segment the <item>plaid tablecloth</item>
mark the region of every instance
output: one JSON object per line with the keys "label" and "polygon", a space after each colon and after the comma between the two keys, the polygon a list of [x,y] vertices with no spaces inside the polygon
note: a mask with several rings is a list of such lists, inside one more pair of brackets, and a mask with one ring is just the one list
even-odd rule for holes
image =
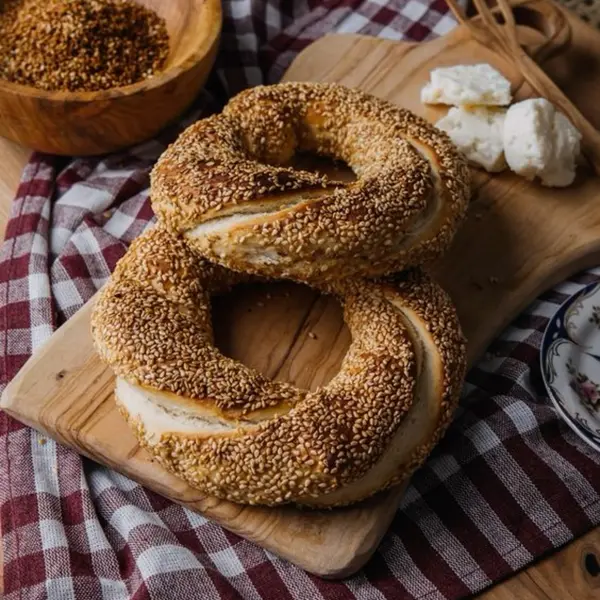
{"label": "plaid tablecloth", "polygon": [[[84,459],[1,414],[0,419],[0,514],[4,556],[5,599],[213,599],[359,599],[402,598],[427,600],[464,597],[517,570],[600,522],[600,455],[589,449],[560,421],[545,395],[537,364],[541,332],[559,302],[598,274],[584,273],[541,297],[494,343],[486,357],[470,372],[456,421],[427,463],[414,477],[387,535],[370,563],[359,574],[343,582],[322,581],[191,512],[169,502],[116,473]],[[152,216],[148,201],[148,173],[153,161],[177,132],[175,128],[156,140],[123,153],[102,158],[69,160],[34,154],[23,175],[0,256],[0,328],[1,384],[5,385],[36,349],[104,283],[129,242],[143,230]],[[357,32],[394,39],[424,40],[446,32],[454,26],[443,0],[338,0],[285,2],[240,0],[223,2],[226,15],[218,67],[186,123],[217,107],[227,96],[248,85],[276,81],[297,52],[326,31]]]}

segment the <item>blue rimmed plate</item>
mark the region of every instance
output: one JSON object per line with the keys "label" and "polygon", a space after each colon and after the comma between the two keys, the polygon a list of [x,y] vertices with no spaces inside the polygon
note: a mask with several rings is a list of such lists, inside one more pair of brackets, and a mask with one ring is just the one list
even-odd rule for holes
{"label": "blue rimmed plate", "polygon": [[542,376],[551,400],[559,413],[571,428],[592,447],[600,452],[600,283],[594,283],[586,286],[563,303],[549,323],[544,333],[540,355]]}

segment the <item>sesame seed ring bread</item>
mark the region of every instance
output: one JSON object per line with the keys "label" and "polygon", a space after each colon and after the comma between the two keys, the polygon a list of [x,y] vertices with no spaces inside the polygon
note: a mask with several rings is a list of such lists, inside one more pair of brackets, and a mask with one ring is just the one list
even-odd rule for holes
{"label": "sesame seed ring bread", "polygon": [[[221,113],[199,121],[184,131],[159,159],[150,176],[154,213],[173,232],[184,235],[205,258],[237,271],[308,282],[353,276],[374,277],[432,261],[446,250],[466,212],[470,191],[470,174],[466,161],[445,134],[413,113],[358,90],[330,83],[285,83],[248,89],[232,98]],[[358,179],[350,183],[333,180],[324,175],[293,169],[288,165],[296,153],[307,151],[346,162]]]}
{"label": "sesame seed ring bread", "polygon": [[465,344],[453,306],[443,290],[417,269],[382,281],[347,279],[313,286],[341,301],[352,341],[338,374],[326,385],[314,391],[301,390],[288,383],[269,380],[253,370],[221,354],[213,344],[210,305],[212,296],[249,277],[205,260],[184,236],[175,236],[160,223],[135,239],[101,293],[92,317],[92,332],[98,354],[117,374],[116,396],[118,405],[139,440],[164,467],[204,492],[239,503],[274,505],[292,503],[314,507],[328,507],[353,503],[408,477],[423,462],[448,425],[456,405],[465,370]]}

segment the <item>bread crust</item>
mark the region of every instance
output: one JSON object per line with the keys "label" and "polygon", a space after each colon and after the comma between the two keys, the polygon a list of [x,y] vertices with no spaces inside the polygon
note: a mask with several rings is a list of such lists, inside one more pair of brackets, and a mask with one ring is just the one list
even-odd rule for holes
{"label": "bread crust", "polygon": [[353,339],[339,372],[326,386],[309,393],[287,383],[271,381],[251,369],[222,355],[213,345],[210,312],[210,296],[248,278],[204,260],[183,236],[175,236],[160,224],[136,238],[100,295],[92,316],[92,332],[97,351],[118,376],[117,403],[138,438],[162,466],[204,492],[239,503],[275,505],[293,503],[306,506],[327,507],[350,504],[407,478],[424,460],[449,423],[458,399],[465,368],[465,344],[454,308],[443,290],[419,270],[375,282],[355,278],[313,285],[322,292],[335,295],[340,301]]}
{"label": "bread crust", "polygon": [[[334,84],[286,83],[252,88],[233,98],[221,113],[192,124],[161,157],[151,173],[151,197],[159,223],[135,240],[101,293],[92,317],[92,333],[99,356],[117,373],[116,403],[142,445],[167,469],[208,494],[239,503],[272,505],[293,504],[321,508],[351,504],[406,479],[422,464],[447,427],[457,403],[465,371],[465,343],[454,307],[445,292],[417,267],[444,253],[466,212],[470,191],[470,175],[465,161],[447,136],[415,115],[362,92]],[[340,300],[352,340],[338,374],[326,385],[314,391],[301,390],[288,383],[273,381],[224,355],[214,346],[210,310],[211,296],[256,276],[299,280]],[[299,149],[345,161],[357,175],[356,181],[347,183],[286,166]]]}
{"label": "bread crust", "polygon": [[[160,157],[151,174],[153,211],[171,232],[184,235],[205,258],[236,271],[307,282],[326,281],[343,277],[374,277],[433,261],[447,249],[467,209],[470,192],[470,173],[465,160],[445,134],[411,112],[363,92],[333,83],[291,83],[254,87],[235,96],[221,113],[196,122]],[[358,177],[353,183],[334,181],[323,175],[294,170],[286,166],[297,151],[308,151],[345,161]]]}

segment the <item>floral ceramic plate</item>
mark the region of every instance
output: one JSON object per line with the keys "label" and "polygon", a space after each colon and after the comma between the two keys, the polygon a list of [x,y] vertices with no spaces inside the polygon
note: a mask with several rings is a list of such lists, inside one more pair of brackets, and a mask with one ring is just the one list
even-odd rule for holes
{"label": "floral ceramic plate", "polygon": [[577,434],[600,452],[600,283],[594,283],[587,286],[567,300],[559,309],[549,323],[544,334],[541,350],[541,365],[542,375],[550,396],[559,413]]}

